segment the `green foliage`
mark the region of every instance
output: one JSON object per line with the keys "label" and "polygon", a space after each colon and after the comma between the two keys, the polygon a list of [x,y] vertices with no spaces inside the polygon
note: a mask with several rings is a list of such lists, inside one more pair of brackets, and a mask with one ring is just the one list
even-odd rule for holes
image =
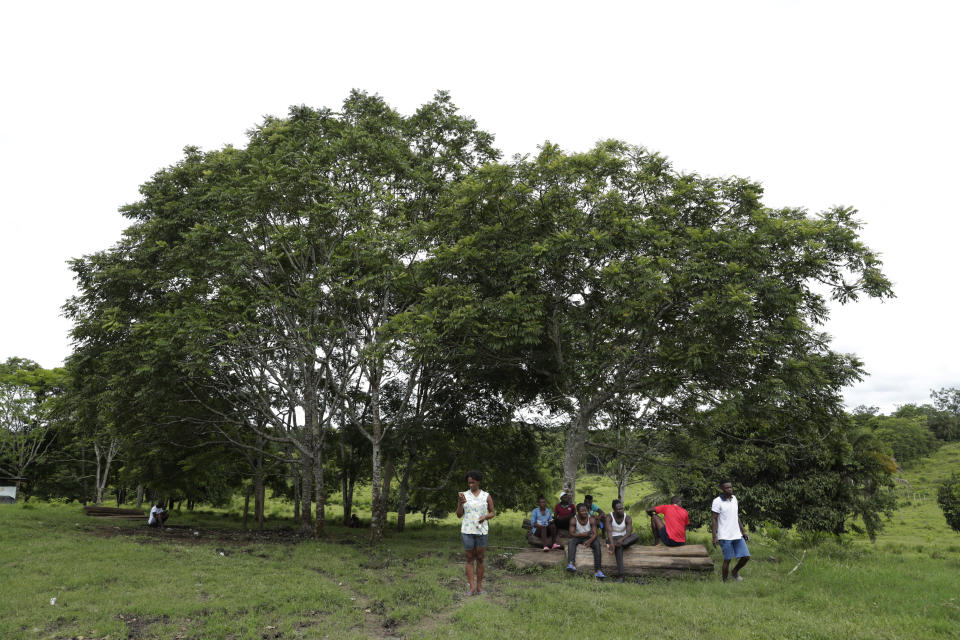
{"label": "green foliage", "polygon": [[955,531],[960,532],[960,474],[954,473],[951,477],[940,486],[938,490],[937,497],[938,502],[949,525]]}
{"label": "green foliage", "polygon": [[898,464],[910,463],[934,452],[940,445],[936,436],[927,424],[931,416],[936,416],[939,412],[928,410],[911,405],[905,405],[891,416],[877,415],[873,412],[863,412],[855,413],[854,418],[857,424],[868,428],[887,448]]}
{"label": "green foliage", "polygon": [[34,362],[26,359],[13,357],[0,364],[0,477],[5,481],[12,481],[27,498],[34,490],[38,477],[37,472],[55,439],[55,408],[64,388],[65,378],[63,369],[44,369]]}
{"label": "green foliage", "polygon": [[761,205],[761,186],[742,179],[716,179],[675,172],[663,156],[616,141],[605,141],[586,153],[568,154],[548,142],[534,158],[523,157],[508,165],[487,165],[456,185],[435,224],[442,241],[435,254],[436,268],[448,273],[441,286],[426,290],[427,303],[474,368],[508,387],[513,397],[526,400],[566,427],[564,483],[573,483],[589,430],[624,399],[652,409],[651,425],[671,423],[670,414],[718,404],[718,398],[761,384],[778,403],[797,388],[777,383],[778,367],[805,360],[807,353],[830,358],[825,338],[813,330],[827,315],[826,299],[814,282],[827,285],[829,294],[841,303],[865,295],[883,297],[891,294],[876,254],[859,242],[854,210],[840,207],[814,217],[795,209],[772,210]]}

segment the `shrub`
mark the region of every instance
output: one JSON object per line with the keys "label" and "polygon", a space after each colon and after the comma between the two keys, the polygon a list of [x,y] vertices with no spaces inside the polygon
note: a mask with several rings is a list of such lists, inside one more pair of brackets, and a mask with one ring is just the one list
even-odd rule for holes
{"label": "shrub", "polygon": [[960,475],[955,473],[940,486],[938,493],[938,502],[943,512],[949,526],[956,531],[960,533]]}

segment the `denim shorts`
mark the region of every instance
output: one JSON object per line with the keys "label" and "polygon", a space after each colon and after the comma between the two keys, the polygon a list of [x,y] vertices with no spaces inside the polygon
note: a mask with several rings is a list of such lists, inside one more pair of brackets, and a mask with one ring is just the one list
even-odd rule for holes
{"label": "denim shorts", "polygon": [[743,538],[740,538],[735,540],[719,540],[723,555],[724,560],[729,560],[734,558],[751,557],[746,544]]}
{"label": "denim shorts", "polygon": [[470,534],[462,533],[461,535],[465,550],[471,550],[477,548],[485,548],[487,545],[488,534]]}

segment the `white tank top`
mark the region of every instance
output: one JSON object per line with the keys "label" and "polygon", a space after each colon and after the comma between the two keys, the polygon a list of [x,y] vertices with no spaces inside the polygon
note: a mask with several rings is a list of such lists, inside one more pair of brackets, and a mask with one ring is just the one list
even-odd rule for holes
{"label": "white tank top", "polygon": [[583,526],[577,518],[575,521],[576,525],[575,529],[577,534],[591,533],[592,529],[589,516],[588,515],[587,523]]}
{"label": "white tank top", "polygon": [[611,536],[626,536],[626,514],[624,514],[623,521],[619,525],[616,521],[615,517],[611,512]]}

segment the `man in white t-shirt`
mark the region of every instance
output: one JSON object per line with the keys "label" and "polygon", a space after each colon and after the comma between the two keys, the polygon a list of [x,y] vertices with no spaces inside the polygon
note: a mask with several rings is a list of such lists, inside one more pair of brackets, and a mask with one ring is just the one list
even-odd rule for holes
{"label": "man in white t-shirt", "polygon": [[163,524],[169,516],[168,512],[163,508],[161,502],[157,501],[152,507],[149,513],[148,526],[162,528]]}
{"label": "man in white t-shirt", "polygon": [[[723,553],[722,574],[723,581],[728,581],[728,574],[738,581],[744,580],[738,573],[749,560],[750,556],[746,543],[749,537],[739,519],[737,498],[733,494],[732,484],[724,481],[720,486],[722,494],[714,499],[711,507],[712,515],[713,546],[717,547],[719,543]],[[729,571],[729,562],[734,558],[739,559],[732,572]]]}

